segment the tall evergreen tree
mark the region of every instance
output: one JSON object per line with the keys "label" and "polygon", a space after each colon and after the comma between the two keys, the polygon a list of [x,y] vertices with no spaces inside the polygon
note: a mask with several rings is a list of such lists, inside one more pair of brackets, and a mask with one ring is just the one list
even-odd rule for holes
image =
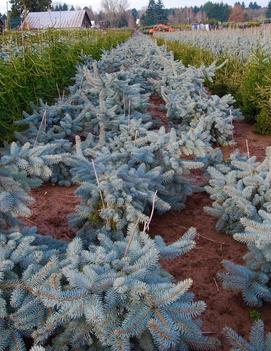
{"label": "tall evergreen tree", "polygon": [[242,3],[238,1],[238,3],[237,1],[234,5],[235,8],[235,6],[239,6],[243,9],[247,8],[246,7],[244,1]]}
{"label": "tall evergreen tree", "polygon": [[208,18],[209,19],[213,19],[224,22],[228,21],[228,20],[230,13],[230,7],[228,4],[220,3],[213,3],[210,1],[208,1],[208,2],[204,4],[203,8]]}
{"label": "tall evergreen tree", "polygon": [[134,20],[136,21],[139,15],[138,11],[136,11],[138,10],[134,8],[131,10],[131,14]]}
{"label": "tall evergreen tree", "polygon": [[271,1],[269,1],[267,8],[266,16],[267,18],[271,18]]}
{"label": "tall evergreen tree", "polygon": [[142,19],[142,21],[145,25],[150,26],[157,24],[157,5],[155,1],[156,0],[149,0],[149,2],[147,10]]}
{"label": "tall evergreen tree", "polygon": [[253,10],[257,9],[256,10],[261,8],[261,6],[256,3],[258,2],[250,2],[248,7],[251,9],[255,9]]}
{"label": "tall evergreen tree", "polygon": [[167,23],[168,20],[166,11],[164,7],[163,1],[162,0],[158,0],[156,5],[156,9],[157,23]]}
{"label": "tall evergreen tree", "polygon": [[53,6],[53,11],[68,11],[69,9],[67,4],[65,3],[63,4],[58,4],[55,6]]}
{"label": "tall evergreen tree", "polygon": [[11,8],[11,16],[13,17],[17,17],[27,13],[29,11],[33,12],[46,11],[51,7],[52,0],[10,0]]}
{"label": "tall evergreen tree", "polygon": [[167,23],[168,18],[167,17],[167,11],[164,7],[163,1],[162,0],[158,0],[156,4],[155,0],[150,0],[149,3],[147,10],[142,19],[142,21],[145,25],[149,26],[154,25],[160,23]]}

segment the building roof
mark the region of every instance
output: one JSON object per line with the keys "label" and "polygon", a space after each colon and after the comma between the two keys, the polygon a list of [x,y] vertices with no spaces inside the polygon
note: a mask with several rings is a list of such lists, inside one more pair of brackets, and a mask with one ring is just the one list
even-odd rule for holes
{"label": "building roof", "polygon": [[37,12],[30,12],[25,19],[22,26],[26,26],[32,29],[58,28],[77,28],[82,26],[83,22],[85,16],[88,16],[87,11],[83,10],[76,11],[59,11]]}

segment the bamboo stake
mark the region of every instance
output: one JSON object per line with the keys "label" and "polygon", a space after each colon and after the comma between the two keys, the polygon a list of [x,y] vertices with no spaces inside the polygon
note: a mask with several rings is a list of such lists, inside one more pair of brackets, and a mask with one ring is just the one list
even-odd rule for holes
{"label": "bamboo stake", "polygon": [[[151,214],[148,221],[144,223],[143,233],[146,233],[147,230],[149,230],[149,226],[150,224],[154,213],[155,205],[157,191],[156,191],[153,198],[152,209]],[[133,240],[138,227],[139,222],[139,218],[138,218],[136,223],[135,224],[134,229],[129,239],[126,249],[125,248],[124,258],[127,257],[128,252]]]}
{"label": "bamboo stake", "polygon": [[38,131],[34,144],[34,148],[35,147],[38,141],[39,136],[41,131],[41,129],[43,125],[44,122],[44,127],[46,130],[46,118],[47,110],[45,110],[43,114],[43,115]]}
{"label": "bamboo stake", "polygon": [[250,153],[248,139],[246,139],[246,143],[247,155],[249,159],[250,157]]}
{"label": "bamboo stake", "polygon": [[[98,176],[96,169],[96,167],[93,159],[92,162],[92,163],[96,179],[96,181],[98,186],[99,188],[100,187],[100,184]],[[102,203],[103,208],[105,208],[105,203],[103,197],[102,190],[101,192],[100,188],[99,189],[99,191]]]}
{"label": "bamboo stake", "polygon": [[137,221],[134,226],[134,229],[129,239],[126,249],[125,248],[124,258],[127,257],[128,252],[134,237],[135,233],[136,233],[139,222],[139,218],[138,217]]}
{"label": "bamboo stake", "polygon": [[131,114],[131,100],[129,100],[128,112],[129,118]]}
{"label": "bamboo stake", "polygon": [[150,216],[148,222],[145,223],[144,226],[143,232],[146,233],[144,232],[149,231],[149,227],[152,220],[155,208],[155,203],[157,196],[157,190],[156,190],[153,197],[152,208]]}
{"label": "bamboo stake", "polygon": [[232,130],[232,141],[234,141],[234,133],[233,118],[232,111],[230,108],[230,115]]}

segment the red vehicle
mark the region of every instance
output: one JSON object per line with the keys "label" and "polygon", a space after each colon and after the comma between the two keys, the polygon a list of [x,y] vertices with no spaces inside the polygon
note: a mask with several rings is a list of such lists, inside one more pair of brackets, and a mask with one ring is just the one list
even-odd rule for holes
{"label": "red vehicle", "polygon": [[154,27],[149,30],[149,34],[152,34],[158,32],[175,32],[175,29],[172,27],[168,25],[162,24],[158,24],[154,26],[152,26]]}

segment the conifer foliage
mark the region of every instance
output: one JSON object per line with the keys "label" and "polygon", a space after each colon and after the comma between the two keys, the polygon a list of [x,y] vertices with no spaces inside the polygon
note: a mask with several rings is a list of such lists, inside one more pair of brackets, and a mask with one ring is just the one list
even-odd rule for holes
{"label": "conifer foliage", "polygon": [[205,189],[209,193],[212,200],[214,200],[212,207],[205,207],[206,212],[218,218],[217,229],[231,234],[239,231],[244,228],[241,218],[245,217],[254,220],[260,220],[259,211],[271,201],[270,177],[271,167],[271,148],[267,148],[265,161],[261,162],[257,161],[256,157],[249,157],[245,155],[241,155],[238,151],[232,154],[228,162],[221,163],[213,167],[209,167],[208,171],[211,177],[208,185]]}
{"label": "conifer foliage", "polygon": [[63,159],[64,155],[55,155],[56,145],[52,144],[48,144],[44,146],[38,146],[32,147],[30,143],[26,143],[22,146],[18,145],[17,143],[13,142],[8,149],[4,150],[0,159],[0,226],[1,230],[7,229],[10,226],[14,226],[17,222],[16,217],[26,217],[32,214],[28,207],[33,201],[29,194],[30,189],[40,186],[44,180],[48,180],[52,174],[52,166],[57,164]]}
{"label": "conifer foliage", "polygon": [[[232,154],[228,164],[219,164],[208,169],[211,176],[210,184],[206,189],[214,200],[213,207],[206,208],[207,212],[219,218],[217,224],[217,229],[233,234],[234,239],[247,245],[248,251],[244,257],[245,265],[240,265],[227,260],[223,262],[226,271],[218,274],[224,288],[240,291],[246,304],[253,306],[262,306],[263,302],[271,302],[271,211],[270,183],[271,150],[269,146],[266,150],[266,158],[261,163],[254,157],[242,156],[238,153]],[[257,321],[251,329],[250,341],[246,341],[230,328],[225,328],[225,333],[234,350],[270,350],[270,333],[264,336],[264,326],[262,321]]]}
{"label": "conifer foliage", "polygon": [[[171,275],[162,269],[159,259],[172,259],[189,251],[195,246],[195,231],[192,227],[177,242],[167,245],[161,236],[151,237],[147,234],[153,212],[163,213],[172,208],[180,209],[185,206],[186,197],[195,189],[189,177],[190,171],[215,162],[218,153],[212,151],[212,144],[231,143],[232,119],[238,116],[238,111],[228,112],[232,98],[209,97],[202,83],[206,76],[213,77],[215,66],[197,69],[185,68],[181,62],[174,62],[172,55],[143,36],[135,37],[103,56],[100,62],[89,60],[80,67],[68,95],[62,97],[52,106],[42,103],[20,122],[25,129],[17,135],[17,142],[1,151],[0,174],[0,349],[6,351],[26,351],[26,340],[33,342],[32,351],[119,350],[212,350],[218,347],[218,340],[204,336],[198,319],[206,307],[204,302],[195,300],[193,294],[189,292],[192,282],[189,278],[176,283]],[[29,205],[32,201],[28,191],[39,185],[45,180],[63,185],[78,184],[77,194],[82,201],[70,219],[71,225],[77,229],[77,236],[70,244],[40,236],[34,229],[26,226],[17,219],[30,215]],[[170,128],[162,126],[147,113],[150,96],[156,92],[164,99]]]}
{"label": "conifer foliage", "polygon": [[253,350],[258,351],[271,351],[271,333],[268,333],[265,338],[264,329],[264,325],[262,321],[258,320],[254,324],[251,330],[249,341],[246,340],[242,337],[238,335],[235,331],[230,328],[224,328],[224,332],[232,347],[232,351],[237,351],[241,350],[245,351],[249,351]]}
{"label": "conifer foliage", "polygon": [[266,148],[266,158],[261,162],[257,161],[256,157],[250,157],[234,153],[228,163],[219,164],[215,167],[208,168],[211,178],[206,189],[214,201],[212,207],[207,207],[206,212],[218,217],[217,228],[233,235],[234,239],[247,245],[248,253],[244,256],[245,266],[239,265],[229,261],[224,261],[224,266],[227,273],[220,273],[219,277],[222,281],[225,288],[235,289],[241,292],[245,302],[249,305],[254,306],[261,306],[263,301],[271,301],[271,291],[270,287],[271,275],[271,261],[270,257],[271,231],[271,191],[270,187],[271,161],[271,147]]}
{"label": "conifer foliage", "polygon": [[[271,302],[271,189],[270,185],[271,179],[271,147],[267,147],[266,156],[260,163],[255,156],[243,155],[237,151],[233,153],[228,161],[207,168],[210,175],[209,185],[205,187],[213,202],[212,207],[206,207],[204,211],[218,218],[217,229],[233,235],[235,240],[247,245],[248,251],[243,258],[245,263],[242,265],[226,260],[223,263],[225,271],[217,275],[222,282],[224,288],[240,291],[246,305],[259,307],[265,302]],[[260,351],[271,350],[270,333],[265,338],[263,321],[257,321],[252,328],[249,342],[247,341],[230,328],[225,328],[225,333],[234,350],[251,350]]]}

